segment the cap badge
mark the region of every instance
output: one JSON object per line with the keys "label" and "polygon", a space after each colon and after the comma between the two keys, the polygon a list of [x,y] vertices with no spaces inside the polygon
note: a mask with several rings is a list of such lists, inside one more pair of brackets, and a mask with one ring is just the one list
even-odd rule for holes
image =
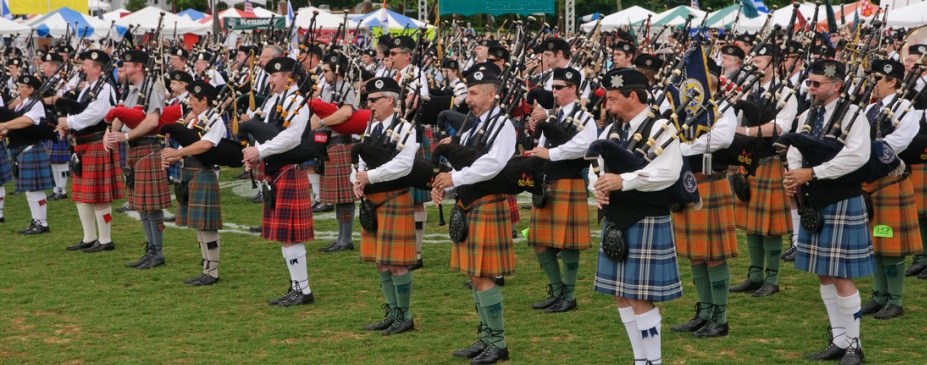
{"label": "cap badge", "polygon": [[623,87],[623,76],[621,75],[616,75],[612,77],[610,81],[611,81],[612,87],[616,88],[620,88]]}

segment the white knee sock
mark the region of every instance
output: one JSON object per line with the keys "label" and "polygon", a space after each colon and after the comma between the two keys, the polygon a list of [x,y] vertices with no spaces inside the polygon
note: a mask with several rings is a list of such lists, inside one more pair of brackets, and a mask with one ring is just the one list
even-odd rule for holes
{"label": "white knee sock", "polygon": [[641,333],[642,340],[647,356],[647,360],[653,365],[662,364],[661,341],[661,322],[662,318],[659,312],[659,308],[655,308],[642,314],[636,315],[636,319],[638,328]]}
{"label": "white knee sock", "polygon": [[837,296],[836,300],[839,311],[842,315],[845,327],[846,327],[846,337],[845,335],[848,347],[853,341],[857,341],[858,347],[862,347],[859,341],[860,333],[861,307],[861,300],[858,290],[855,293],[847,297]]}
{"label": "white knee sock", "polygon": [[306,259],[306,251],[304,246],[301,242],[288,247],[282,247],[282,254],[286,261],[291,277],[291,279],[294,283],[293,289],[297,290],[301,290],[303,294],[310,294],[311,290],[309,286]]}
{"label": "white knee sock", "polygon": [[641,330],[638,329],[636,318],[632,307],[623,308],[619,307],[618,310],[621,320],[624,325],[630,341],[634,358],[634,365],[645,365],[647,361],[647,353],[644,348],[641,335]]}
{"label": "white knee sock", "polygon": [[846,348],[848,344],[846,333],[845,323],[838,307],[837,302],[838,298],[835,286],[831,284],[829,285],[821,285],[820,288],[821,297],[826,309],[829,318],[832,334],[832,342],[839,347]]}
{"label": "white knee sock", "polygon": [[791,241],[791,245],[794,246],[796,245],[798,237],[800,224],[800,216],[797,209],[790,209],[791,216],[793,233]]}
{"label": "white knee sock", "polygon": [[32,219],[42,226],[47,226],[47,203],[45,191],[27,191],[25,194],[32,215]]}
{"label": "white knee sock", "polygon": [[96,221],[94,205],[89,203],[85,203],[77,202],[76,204],[83,231],[83,237],[82,242],[87,243],[91,243],[97,240],[97,231],[95,225],[95,219]]}
{"label": "white knee sock", "polygon": [[107,205],[104,209],[100,210],[94,210],[98,231],[99,229],[99,239],[101,244],[106,244],[112,242],[111,235],[111,227],[112,217],[111,210],[112,212],[111,206]]}
{"label": "white knee sock", "polygon": [[202,245],[206,247],[204,259],[206,260],[205,267],[205,273],[213,277],[218,278],[220,274],[218,270],[220,258],[220,244],[218,231],[203,231],[202,234],[203,240],[205,241]]}
{"label": "white knee sock", "polygon": [[313,197],[313,201],[316,202],[320,201],[320,194],[321,188],[320,179],[320,175],[310,172],[308,176]]}
{"label": "white knee sock", "polygon": [[427,211],[422,211],[420,212],[415,212],[414,215],[415,225],[416,245],[417,259],[421,259],[422,246],[423,242],[424,234],[424,225],[427,220]]}
{"label": "white knee sock", "polygon": [[0,185],[0,218],[4,218],[3,211],[5,204],[6,191],[4,186]]}
{"label": "white knee sock", "polygon": [[68,165],[66,164],[52,164],[52,169],[55,186],[56,187],[52,190],[56,193],[60,194],[64,194],[66,190]]}

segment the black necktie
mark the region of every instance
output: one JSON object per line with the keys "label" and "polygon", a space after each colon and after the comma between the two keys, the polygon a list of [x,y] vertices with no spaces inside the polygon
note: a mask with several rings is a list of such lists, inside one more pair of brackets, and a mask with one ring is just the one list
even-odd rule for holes
{"label": "black necktie", "polygon": [[630,124],[628,123],[624,123],[623,122],[621,131],[619,133],[621,140],[621,141],[623,145],[627,141],[629,136]]}
{"label": "black necktie", "polygon": [[379,122],[374,128],[373,132],[371,133],[371,137],[374,139],[378,138],[382,132],[384,127],[383,126],[383,122]]}
{"label": "black necktie", "polygon": [[558,121],[557,125],[562,125],[564,121],[564,112],[561,107],[557,114],[557,121]]}
{"label": "black necktie", "polygon": [[757,91],[753,94],[751,98],[753,102],[758,103],[760,103],[762,96],[765,91],[764,87],[759,87]]}
{"label": "black necktie", "polygon": [[871,124],[876,121],[875,120],[879,113],[881,108],[881,102],[872,105],[872,106],[866,114],[868,120]]}
{"label": "black necktie", "polygon": [[813,126],[812,134],[816,136],[819,135],[824,127],[824,119],[826,111],[824,107],[817,107],[815,118],[816,116]]}
{"label": "black necktie", "polygon": [[86,102],[90,94],[90,92],[89,91],[92,86],[92,85],[93,84],[89,85],[85,88],[83,94],[82,92],[79,98],[78,97],[78,102],[81,103],[82,103]]}

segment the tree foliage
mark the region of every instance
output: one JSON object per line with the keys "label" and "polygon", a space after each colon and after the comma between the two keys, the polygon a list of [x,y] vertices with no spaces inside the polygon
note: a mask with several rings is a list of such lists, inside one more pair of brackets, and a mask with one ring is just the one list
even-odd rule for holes
{"label": "tree foliage", "polygon": [[134,12],[142,9],[146,7],[147,7],[147,2],[144,0],[129,0],[127,4],[125,6],[127,10]]}

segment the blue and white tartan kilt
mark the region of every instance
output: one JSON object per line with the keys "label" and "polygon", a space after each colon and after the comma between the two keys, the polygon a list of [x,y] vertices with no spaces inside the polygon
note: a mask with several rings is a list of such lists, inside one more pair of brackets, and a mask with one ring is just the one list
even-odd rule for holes
{"label": "blue and white tartan kilt", "polygon": [[809,233],[803,226],[799,228],[795,265],[796,269],[813,273],[818,275],[845,278],[855,278],[873,275],[875,267],[873,256],[873,251],[866,209],[863,197],[858,196],[829,205],[822,210],[824,221],[822,230],[816,234]]}
{"label": "blue and white tartan kilt", "polygon": [[19,176],[16,180],[16,189],[22,191],[40,191],[53,188],[55,185],[49,157],[46,151],[44,143],[39,143],[25,147],[17,157],[19,172]]}
{"label": "blue and white tartan kilt", "polygon": [[[629,253],[625,260],[617,263],[611,260],[605,255],[600,246],[594,286],[594,290],[601,293],[623,298],[656,302],[668,301],[682,296],[682,286],[677,261],[673,230],[670,215],[646,217],[625,230],[629,245]],[[603,233],[608,221],[603,221]]]}
{"label": "blue and white tartan kilt", "polygon": [[[178,180],[182,178],[180,164],[178,163],[176,164],[171,164],[168,169],[168,173],[169,177],[175,180]],[[171,138],[169,144],[170,148],[179,149],[181,145],[172,139]]]}
{"label": "blue and white tartan kilt", "polygon": [[6,144],[0,139],[0,185],[7,184],[13,180],[12,167],[12,163]]}
{"label": "blue and white tartan kilt", "polygon": [[44,142],[47,151],[52,164],[61,164],[69,162],[71,153],[69,152],[67,140],[63,140],[49,139]]}

